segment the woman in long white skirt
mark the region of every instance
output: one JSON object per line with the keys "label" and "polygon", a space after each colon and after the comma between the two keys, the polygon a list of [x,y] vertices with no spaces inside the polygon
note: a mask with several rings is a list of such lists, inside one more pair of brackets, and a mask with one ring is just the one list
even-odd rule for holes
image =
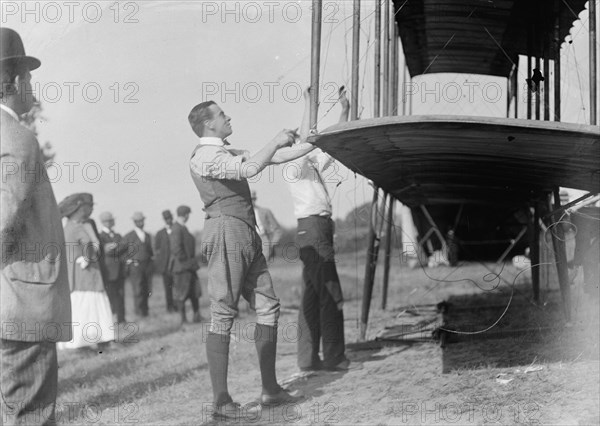
{"label": "woman in long white skirt", "polygon": [[67,251],[67,261],[69,281],[71,293],[73,332],[73,339],[69,342],[59,343],[59,349],[74,349],[97,345],[101,346],[108,342],[115,340],[115,325],[113,321],[109,300],[104,285],[100,268],[100,243],[95,230],[89,219],[93,209],[93,198],[91,194],[79,193],[68,196],[58,205],[63,216],[68,218],[64,228],[65,239]]}

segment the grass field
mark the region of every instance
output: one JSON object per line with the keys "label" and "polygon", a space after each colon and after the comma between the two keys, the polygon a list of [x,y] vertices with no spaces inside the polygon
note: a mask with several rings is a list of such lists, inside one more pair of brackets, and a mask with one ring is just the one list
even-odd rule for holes
{"label": "grass field", "polygon": [[[449,319],[457,330],[481,331],[496,322],[510,300],[510,306],[501,321],[489,331],[505,330],[506,335],[486,340],[486,333],[474,334],[469,341],[450,344],[442,348],[434,342],[383,345],[376,349],[347,351],[353,367],[346,373],[320,373],[293,381],[290,386],[304,391],[308,397],[300,404],[262,410],[257,417],[229,423],[248,424],[592,424],[599,424],[600,377],[598,337],[598,305],[575,293],[575,318],[567,328],[559,306],[560,295],[553,286],[542,288],[543,305],[535,306],[530,302],[529,277],[506,265],[497,276],[488,271],[495,265],[462,264],[455,268],[410,269],[395,262],[392,268],[387,310],[380,309],[381,291],[380,270],[376,278],[368,335],[371,339],[385,326],[396,324],[403,307],[434,304],[446,300],[452,304]],[[60,424],[214,424],[210,416],[211,390],[203,341],[208,323],[190,325],[184,331],[178,330],[178,315],[165,313],[161,279],[156,276],[150,304],[150,318],[137,321],[128,311],[129,326],[119,332],[121,341],[102,353],[91,351],[59,352],[59,384],[58,415]],[[282,301],[277,364],[279,380],[289,378],[296,373],[296,320],[301,284],[301,262],[277,260],[270,267],[277,292]],[[234,330],[230,353],[229,388],[234,398],[241,403],[251,402],[260,394],[260,380],[252,335],[253,314],[242,305]],[[345,322],[347,343],[357,342],[365,255],[347,254],[338,258],[338,267],[345,294]],[[549,330],[511,336],[508,330],[520,328]],[[208,317],[208,301],[205,292],[201,302],[204,317]],[[127,288],[127,310],[132,311],[131,289]],[[199,273],[205,289],[206,268]]]}

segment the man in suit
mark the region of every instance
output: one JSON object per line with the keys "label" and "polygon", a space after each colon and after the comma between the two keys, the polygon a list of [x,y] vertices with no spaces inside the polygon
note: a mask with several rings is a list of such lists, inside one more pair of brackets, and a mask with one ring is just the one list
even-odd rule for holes
{"label": "man in suit", "polygon": [[190,216],[191,210],[188,206],[183,205],[178,207],[176,211],[177,217],[176,221],[172,227],[172,231],[170,235],[171,268],[174,278],[174,298],[181,316],[181,325],[187,322],[185,307],[185,300],[190,299],[193,310],[193,322],[201,322],[198,299],[201,295],[201,291],[198,278],[196,272],[200,267],[195,255],[196,243],[194,236],[187,229],[186,224]]}
{"label": "man in suit", "polygon": [[150,235],[143,230],[145,220],[145,216],[140,212],[135,212],[132,217],[135,226],[133,230],[124,236],[124,241],[128,247],[126,255],[126,262],[129,279],[131,283],[134,295],[134,308],[135,314],[139,317],[147,317],[149,313],[148,310],[148,299],[151,291],[151,287],[153,270],[153,253],[151,239]]}
{"label": "man in suit", "polygon": [[120,325],[125,323],[125,291],[124,287],[125,279],[125,266],[123,260],[123,256],[127,251],[127,244],[123,242],[122,236],[114,231],[115,221],[114,216],[109,212],[102,212],[99,217],[102,227],[99,236],[103,251],[103,255],[102,260],[106,274],[105,285],[113,313],[117,315],[117,321]]}
{"label": "man in suit", "polygon": [[21,124],[20,117],[31,109],[35,101],[32,91],[30,71],[40,67],[40,61],[26,54],[19,34],[9,28],[0,28],[0,116],[2,180],[0,184],[1,196],[0,229],[1,246],[0,309],[0,384],[1,396],[0,409],[3,424],[51,424],[55,422],[55,406],[57,391],[58,371],[56,341],[68,341],[72,338],[70,293],[67,273],[65,243],[60,215],[52,188],[46,172],[38,141],[33,133]]}
{"label": "man in suit", "polygon": [[274,248],[281,238],[282,234],[282,229],[271,210],[267,208],[259,206],[256,203],[257,198],[256,191],[252,191],[252,199],[254,207],[254,212],[257,224],[257,230],[262,241],[263,249],[265,252],[267,260],[272,260],[275,252]]}
{"label": "man in suit", "polygon": [[173,297],[173,276],[169,268],[170,254],[170,244],[169,237],[172,233],[173,217],[169,210],[166,210],[161,213],[166,226],[157,233],[155,237],[154,254],[155,252],[155,266],[162,275],[166,301],[166,306],[167,312],[173,312],[177,310],[174,304]]}

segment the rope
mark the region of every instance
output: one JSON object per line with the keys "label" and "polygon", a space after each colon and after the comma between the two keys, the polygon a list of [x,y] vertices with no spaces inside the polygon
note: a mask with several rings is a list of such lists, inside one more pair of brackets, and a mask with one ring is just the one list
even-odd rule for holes
{"label": "rope", "polygon": [[578,93],[580,94],[581,108],[584,119],[584,124],[589,124],[589,121],[586,112],[585,103],[583,95],[583,87],[581,78],[579,70],[579,67],[576,55],[576,52],[573,43],[571,43],[575,65],[575,69],[578,81],[579,87]]}

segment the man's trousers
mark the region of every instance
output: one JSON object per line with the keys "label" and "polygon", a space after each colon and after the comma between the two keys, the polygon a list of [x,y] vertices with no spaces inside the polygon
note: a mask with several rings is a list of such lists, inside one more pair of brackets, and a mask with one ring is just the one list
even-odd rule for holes
{"label": "man's trousers", "polygon": [[125,323],[125,287],[124,289],[125,282],[124,278],[120,278],[113,281],[108,281],[106,287],[109,300],[113,313],[117,315],[117,323]]}
{"label": "man's trousers", "polygon": [[0,339],[0,346],[1,380],[0,386],[2,399],[1,406],[1,423],[5,425],[50,425],[55,423],[55,405],[57,393],[58,370],[56,346],[55,342],[25,342]]}
{"label": "man's trousers", "polygon": [[169,272],[163,272],[162,275],[163,282],[165,294],[166,304],[166,308],[169,312],[174,310],[175,308],[173,297],[173,293],[174,279],[173,274]]}
{"label": "man's trousers", "polygon": [[280,310],[279,300],[274,293],[272,282],[265,258],[262,252],[262,242],[255,229],[251,227],[245,222],[237,218],[228,216],[206,219],[203,235],[202,248],[208,262],[208,291],[211,302],[211,333],[229,335],[234,319],[237,314],[239,298],[243,296],[249,303],[251,308],[256,311],[258,324],[276,327]]}
{"label": "man's trousers", "polygon": [[129,265],[129,278],[131,282],[134,296],[134,304],[135,314],[138,316],[144,317],[148,316],[148,299],[151,291],[152,275],[152,264],[148,261]]}
{"label": "man's trousers", "polygon": [[320,366],[319,350],[320,342],[322,339],[323,359],[323,366],[327,368],[334,367],[345,359],[344,321],[343,314],[343,297],[335,262],[333,243],[333,235],[334,229],[333,222],[329,217],[315,216],[298,219],[297,241],[300,253],[300,257],[304,265],[303,274],[304,283],[298,322],[299,329],[298,350],[298,364],[300,368],[308,368]]}

